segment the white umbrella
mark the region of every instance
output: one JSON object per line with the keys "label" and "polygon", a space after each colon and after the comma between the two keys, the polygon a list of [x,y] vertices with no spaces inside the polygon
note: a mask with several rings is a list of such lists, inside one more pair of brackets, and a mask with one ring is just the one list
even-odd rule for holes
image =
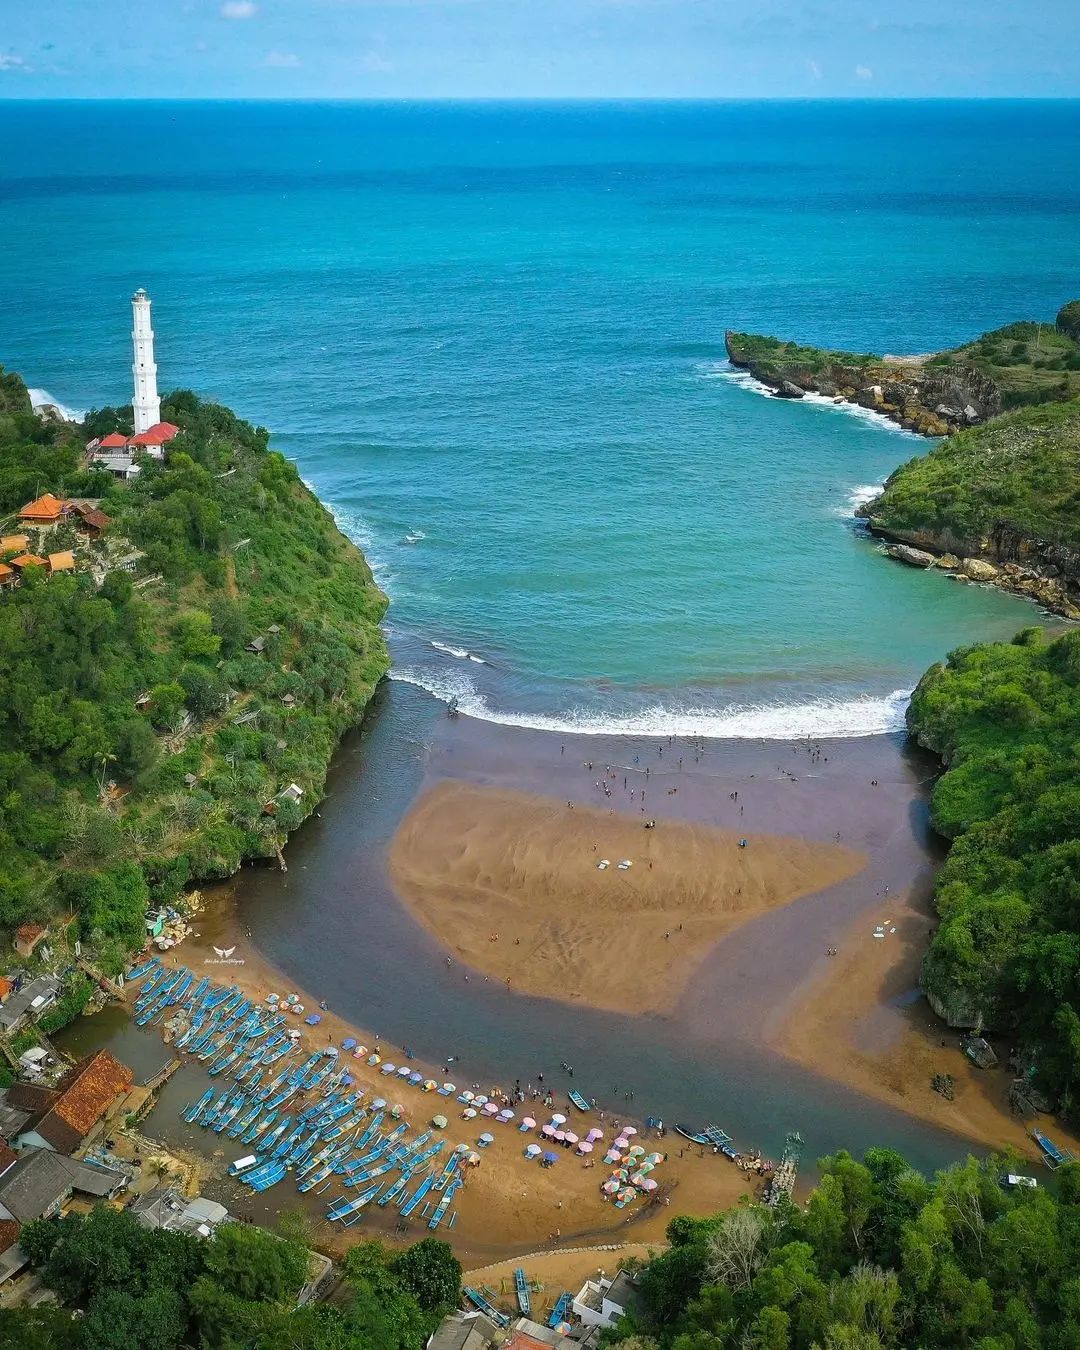
{"label": "white umbrella", "polygon": [[552,1117],[552,1120],[555,1124],[560,1126],[566,1123],[567,1117],[564,1115],[555,1113]]}

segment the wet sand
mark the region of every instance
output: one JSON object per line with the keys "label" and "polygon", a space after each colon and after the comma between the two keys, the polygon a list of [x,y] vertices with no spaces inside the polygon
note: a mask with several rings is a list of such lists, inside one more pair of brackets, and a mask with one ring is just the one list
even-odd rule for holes
{"label": "wet sand", "polygon": [[701,961],[722,935],[750,917],[846,879],[865,867],[866,855],[847,848],[770,835],[749,834],[660,817],[651,829],[624,813],[445,779],[427,791],[402,823],[390,848],[390,876],[402,897],[436,940],[474,971],[528,993],[636,1015],[670,1011]]}

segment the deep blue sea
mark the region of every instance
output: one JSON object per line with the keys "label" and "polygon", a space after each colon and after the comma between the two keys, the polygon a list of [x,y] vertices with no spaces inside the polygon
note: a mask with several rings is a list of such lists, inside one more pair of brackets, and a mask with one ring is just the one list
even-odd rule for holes
{"label": "deep blue sea", "polygon": [[1047,320],[1080,289],[1080,103],[158,104],[4,102],[0,116],[0,361],[72,409],[130,399],[129,294],[140,284],[152,293],[162,388],[190,386],[262,424],[364,547],[392,601],[389,619],[398,677],[416,681],[475,715],[542,726],[745,735],[856,734],[895,727],[918,673],[957,644],[1010,634],[1036,614],[1019,600],[889,564],[853,524],[851,507],[926,443],[857,412],[770,400],[724,365],[724,328],[745,328],[862,350],[920,353],[1021,316]]}

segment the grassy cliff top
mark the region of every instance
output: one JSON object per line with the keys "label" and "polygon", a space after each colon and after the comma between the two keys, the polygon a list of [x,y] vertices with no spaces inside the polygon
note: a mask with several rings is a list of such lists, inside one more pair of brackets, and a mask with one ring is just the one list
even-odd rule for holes
{"label": "grassy cliff top", "polygon": [[1080,342],[1054,325],[1022,321],[988,332],[968,344],[935,355],[926,363],[930,366],[966,365],[979,370],[992,378],[1001,393],[1003,408],[1008,409],[1046,402],[1080,397]]}
{"label": "grassy cliff top", "polygon": [[[0,533],[22,532],[16,510],[39,493],[97,499],[112,523],[98,542],[66,523],[29,540],[37,554],[73,549],[76,572],[48,577],[32,567],[18,588],[0,591],[0,925],[7,927],[67,907],[79,913],[83,934],[114,967],[127,946],[141,945],[145,904],[172,898],[188,880],[229,874],[245,857],[270,855],[317,802],[334,748],[345,729],[357,721],[388,661],[379,625],[386,603],[360,553],[340,532],[289,461],[268,448],[268,433],[185,391],[164,399],[161,416],[182,428],[162,464],[144,460],[141,476],[125,484],[82,466],[82,442],[130,419],[130,410],[102,410],[80,428],[48,424],[19,406],[0,412]],[[278,795],[293,783],[303,792],[299,802]]]}
{"label": "grassy cliff top", "polygon": [[981,426],[963,430],[898,469],[888,480],[882,495],[861,510],[876,528],[900,534],[920,532],[938,535],[950,533],[960,539],[976,541],[1000,522],[1007,522],[1029,537],[1080,548],[1080,401],[1048,404],[1002,415]]}
{"label": "grassy cliff top", "polygon": [[773,371],[779,378],[795,368],[814,373],[821,373],[836,365],[855,368],[868,372],[883,365],[883,358],[877,355],[846,352],[799,344],[769,336],[733,331],[727,333],[726,340],[730,354],[742,364],[751,364]]}

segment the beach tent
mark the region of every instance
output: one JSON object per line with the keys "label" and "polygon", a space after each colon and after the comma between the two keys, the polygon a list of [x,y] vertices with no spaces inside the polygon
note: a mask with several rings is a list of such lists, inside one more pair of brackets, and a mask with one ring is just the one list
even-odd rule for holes
{"label": "beach tent", "polygon": [[395,1104],[391,1109],[391,1116],[395,1119],[399,1119],[403,1113],[403,1107],[399,1104]]}
{"label": "beach tent", "polygon": [[375,1066],[381,1064],[381,1056],[376,1053],[372,1053],[368,1059],[368,1065]]}
{"label": "beach tent", "polygon": [[536,1157],[541,1154],[542,1151],[539,1145],[531,1143],[526,1147],[524,1152],[526,1157],[531,1159]]}
{"label": "beach tent", "polygon": [[446,1117],[442,1115],[437,1115],[432,1118],[431,1123],[433,1127],[441,1129],[446,1128],[448,1122]]}
{"label": "beach tent", "polygon": [[466,1161],[470,1165],[479,1165],[481,1159],[479,1153],[472,1151],[467,1154]]}
{"label": "beach tent", "polygon": [[488,1145],[494,1142],[494,1136],[487,1132],[480,1134],[478,1141],[479,1145],[486,1147]]}
{"label": "beach tent", "polygon": [[390,1062],[386,1062],[382,1064],[380,1072],[384,1075],[388,1075],[396,1073],[396,1065]]}
{"label": "beach tent", "polygon": [[526,1132],[536,1127],[536,1120],[528,1116],[525,1116],[522,1120],[519,1126],[519,1132]]}
{"label": "beach tent", "polygon": [[407,1065],[402,1065],[397,1070],[397,1076],[404,1078],[409,1078],[411,1071]]}
{"label": "beach tent", "polygon": [[460,1155],[468,1153],[470,1150],[467,1144],[463,1143],[456,1145],[453,1151],[455,1155]]}

